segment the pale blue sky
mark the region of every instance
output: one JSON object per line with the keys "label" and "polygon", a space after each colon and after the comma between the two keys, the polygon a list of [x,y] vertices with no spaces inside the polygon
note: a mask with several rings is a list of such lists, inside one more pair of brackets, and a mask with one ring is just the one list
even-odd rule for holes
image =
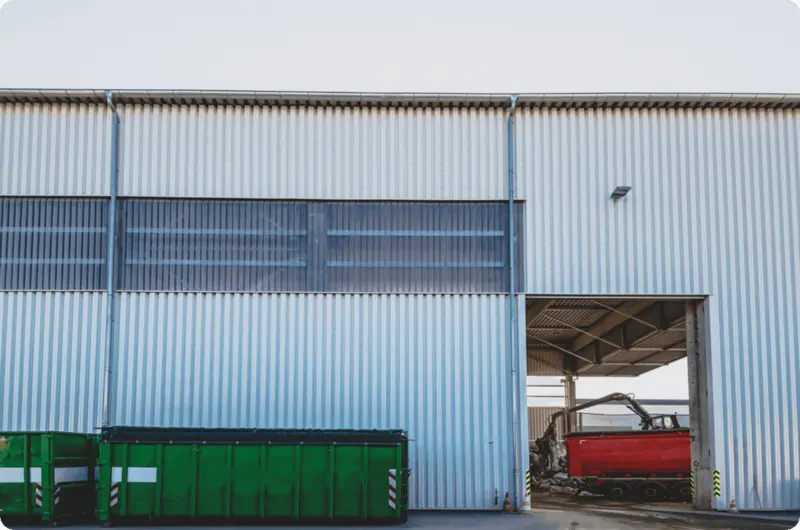
{"label": "pale blue sky", "polygon": [[[788,0],[530,0],[454,1],[302,0],[282,1],[256,0],[13,0],[0,10],[0,87],[37,88],[119,88],[446,92],[800,92],[800,9]],[[579,397],[591,397],[613,391],[635,392],[640,397],[686,397],[685,361],[637,379],[583,380],[578,385]]]}

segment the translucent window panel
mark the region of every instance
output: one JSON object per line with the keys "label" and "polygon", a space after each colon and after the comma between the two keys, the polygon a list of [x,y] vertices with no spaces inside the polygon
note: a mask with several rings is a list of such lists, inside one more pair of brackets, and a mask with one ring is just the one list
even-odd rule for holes
{"label": "translucent window panel", "polygon": [[502,292],[508,289],[507,205],[500,203],[332,203],[326,207],[326,283],[330,291],[403,292]]}
{"label": "translucent window panel", "polygon": [[120,202],[119,289],[134,291],[238,292],[428,292],[457,293],[504,292],[508,289],[507,205],[503,203],[297,202],[176,200],[149,200],[127,199]]}
{"label": "translucent window panel", "polygon": [[302,291],[307,289],[308,206],[304,203],[221,201],[122,200],[120,204],[120,259],[119,289],[136,291],[247,292]]}
{"label": "translucent window panel", "polygon": [[54,290],[59,291],[102,290],[106,288],[107,230],[108,202],[101,199],[0,199],[0,290]]}

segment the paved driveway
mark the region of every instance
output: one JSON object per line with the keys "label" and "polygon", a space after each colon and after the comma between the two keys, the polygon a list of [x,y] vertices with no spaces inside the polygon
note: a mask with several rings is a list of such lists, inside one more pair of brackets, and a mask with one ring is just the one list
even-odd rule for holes
{"label": "paved driveway", "polygon": [[[623,509],[616,507],[577,506],[565,509],[558,506],[544,506],[540,504],[532,515],[506,515],[489,513],[439,512],[412,512],[408,524],[395,526],[366,526],[356,527],[362,530],[389,530],[405,528],[437,530],[454,529],[464,530],[477,529],[502,530],[581,530],[586,529],[627,530],[750,530],[755,528],[767,530],[787,530],[793,526],[786,523],[759,521],[726,517],[701,515],[689,512],[676,514]],[[128,529],[139,528],[150,530],[177,530],[195,528],[214,530],[225,528],[212,526],[184,527],[123,527]],[[304,528],[317,530],[324,527],[264,527],[271,529],[300,530]],[[100,526],[71,526],[70,529],[79,530],[89,529],[100,530]],[[244,527],[255,530],[262,527]]]}

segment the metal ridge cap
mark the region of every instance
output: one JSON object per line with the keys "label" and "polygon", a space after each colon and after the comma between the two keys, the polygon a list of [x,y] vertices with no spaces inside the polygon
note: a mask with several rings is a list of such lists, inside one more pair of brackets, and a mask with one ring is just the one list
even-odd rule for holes
{"label": "metal ridge cap", "polygon": [[[111,89],[111,93],[118,104],[156,102],[171,103],[185,102],[200,103],[204,102],[320,104],[332,103],[369,104],[449,105],[477,105],[510,106],[511,93],[394,92],[278,91],[226,90],[120,89]],[[800,106],[800,93],[692,92],[578,92],[574,93],[520,93],[518,99],[519,106],[546,106],[565,105],[569,106],[638,105],[649,105],[673,106],[689,105],[746,106],[750,104],[758,107],[779,106]],[[0,88],[0,101],[19,102],[90,102],[105,103],[105,90],[95,89],[64,89]]]}

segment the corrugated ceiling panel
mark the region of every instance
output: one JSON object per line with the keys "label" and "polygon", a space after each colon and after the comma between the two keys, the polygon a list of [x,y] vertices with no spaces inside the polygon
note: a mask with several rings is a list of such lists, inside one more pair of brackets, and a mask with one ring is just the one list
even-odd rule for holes
{"label": "corrugated ceiling panel", "polygon": [[495,509],[495,489],[502,494],[510,488],[511,435],[507,353],[507,298],[502,296],[232,295],[120,294],[118,346],[115,358],[113,421],[121,425],[192,427],[334,428],[406,429],[411,441],[411,507],[425,509]]}
{"label": "corrugated ceiling panel", "polygon": [[[800,428],[795,405],[800,402],[800,360],[796,354],[800,338],[800,208],[800,112],[793,110],[520,110],[518,123],[519,185],[521,196],[528,199],[526,220],[527,290],[537,294],[710,295],[709,306],[714,374],[716,465],[723,473],[723,495],[716,508],[725,508],[734,497],[740,509],[800,509]],[[630,185],[634,188],[626,198],[615,202],[608,197],[616,185]]]}
{"label": "corrugated ceiling panel", "polygon": [[527,376],[561,376],[565,375],[563,371],[558,368],[562,366],[564,356],[557,352],[536,350],[532,350],[528,352],[527,361]]}
{"label": "corrugated ceiling panel", "polygon": [[100,293],[0,293],[0,415],[0,431],[67,431],[91,433],[101,424],[102,391],[105,327],[105,295]]}
{"label": "corrugated ceiling panel", "polygon": [[351,108],[129,105],[120,107],[122,120],[120,194],[131,196],[304,199],[346,200],[357,199],[397,200],[505,200],[506,183],[504,138],[505,112],[501,109],[367,109]]}
{"label": "corrugated ceiling panel", "polygon": [[100,196],[109,194],[109,185],[111,146],[111,115],[105,105],[33,104],[0,104],[0,195],[13,196]]}

